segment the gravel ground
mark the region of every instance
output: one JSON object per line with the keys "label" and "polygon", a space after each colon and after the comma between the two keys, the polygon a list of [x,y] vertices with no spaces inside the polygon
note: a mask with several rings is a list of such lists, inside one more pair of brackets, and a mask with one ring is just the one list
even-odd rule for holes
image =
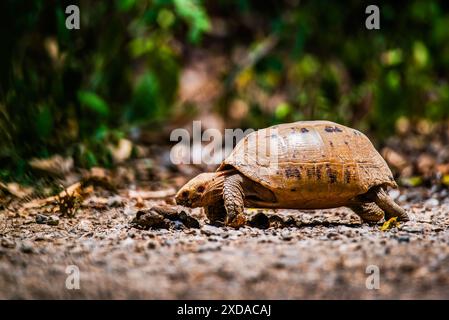
{"label": "gravel ground", "polygon": [[[36,212],[19,216],[0,210],[0,299],[64,298],[131,299],[387,299],[417,299],[449,298],[449,198],[446,190],[435,193],[422,188],[391,193],[409,211],[412,220],[386,231],[380,230],[382,224],[372,225],[362,224],[358,217],[345,208],[311,211],[280,210],[276,211],[246,210],[249,216],[267,219],[278,222],[265,229],[247,226],[238,230],[208,225],[200,209],[186,212],[200,222],[200,228],[188,228],[175,219],[164,228],[144,230],[133,227],[130,223],[138,210],[134,201],[117,195],[109,199],[106,206],[95,205],[95,197],[86,200],[82,211],[73,218],[61,218],[49,221],[47,216],[38,216]],[[78,266],[80,273],[80,288],[72,290],[65,288],[71,265]],[[379,269],[379,289],[367,289],[366,282],[372,283],[369,265]],[[145,206],[162,205],[165,201],[145,201]]]}

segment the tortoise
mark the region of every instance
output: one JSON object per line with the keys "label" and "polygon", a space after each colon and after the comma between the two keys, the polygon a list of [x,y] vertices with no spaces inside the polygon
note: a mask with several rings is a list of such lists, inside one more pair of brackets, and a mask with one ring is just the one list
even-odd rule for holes
{"label": "tortoise", "polygon": [[396,216],[398,220],[408,221],[407,213],[389,197],[385,190],[398,187],[387,164],[367,137],[359,131],[330,121],[299,121],[274,126],[253,132],[240,141],[228,157],[221,163],[216,172],[201,173],[185,184],[178,192],[175,198],[177,204],[189,207],[204,207],[206,215],[212,224],[226,224],[237,228],[245,222],[244,207],[257,208],[311,209],[324,209],[345,206],[350,208],[365,222],[378,222],[385,216],[386,221]]}

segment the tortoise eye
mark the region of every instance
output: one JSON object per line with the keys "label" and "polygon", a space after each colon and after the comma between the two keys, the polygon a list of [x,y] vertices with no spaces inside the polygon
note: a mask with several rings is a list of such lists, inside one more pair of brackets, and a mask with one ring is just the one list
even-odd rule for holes
{"label": "tortoise eye", "polygon": [[200,186],[197,188],[197,192],[201,193],[205,190],[204,186]]}
{"label": "tortoise eye", "polygon": [[183,193],[182,191],[182,196],[183,198],[187,198],[189,196],[189,192],[188,191],[184,191]]}

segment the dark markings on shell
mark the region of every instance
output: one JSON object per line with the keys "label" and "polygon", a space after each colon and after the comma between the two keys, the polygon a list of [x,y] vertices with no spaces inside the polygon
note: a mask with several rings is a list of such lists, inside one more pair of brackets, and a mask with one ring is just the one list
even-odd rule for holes
{"label": "dark markings on shell", "polygon": [[297,168],[289,168],[285,169],[285,176],[288,178],[297,178],[299,181],[301,178],[301,173],[299,169]]}
{"label": "dark markings on shell", "polygon": [[335,171],[327,164],[326,167],[326,172],[330,183],[333,184],[337,182],[337,172]]}
{"label": "dark markings on shell", "polygon": [[315,167],[308,167],[307,170],[307,175],[308,179],[312,179],[314,177],[315,173]]}
{"label": "dark markings on shell", "polygon": [[345,144],[348,145],[349,145],[348,141],[344,141]]}
{"label": "dark markings on shell", "polygon": [[294,188],[291,188],[290,191],[292,192],[294,192],[298,189]]}
{"label": "dark markings on shell", "polygon": [[301,128],[301,132],[304,133],[306,133],[310,131],[306,128]]}
{"label": "dark markings on shell", "polygon": [[317,180],[321,180],[322,175],[321,174],[321,165],[318,165],[316,168],[316,174]]}
{"label": "dark markings on shell", "polygon": [[329,143],[332,148],[334,146],[332,141],[329,142]]}
{"label": "dark markings on shell", "polygon": [[350,183],[351,181],[351,172],[347,167],[345,170],[344,177],[345,183]]}
{"label": "dark markings on shell", "polygon": [[326,132],[342,132],[342,128],[341,130],[340,128],[336,126],[334,127],[330,126],[326,126],[325,129]]}

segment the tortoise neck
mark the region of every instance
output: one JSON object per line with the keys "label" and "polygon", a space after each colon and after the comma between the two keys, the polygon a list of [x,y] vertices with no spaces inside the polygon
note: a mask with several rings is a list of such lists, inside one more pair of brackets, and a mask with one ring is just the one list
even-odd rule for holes
{"label": "tortoise neck", "polygon": [[227,170],[225,171],[221,171],[215,172],[214,176],[210,179],[208,183],[202,198],[202,205],[207,206],[214,205],[223,200],[223,191],[224,181],[227,176],[234,170]]}

